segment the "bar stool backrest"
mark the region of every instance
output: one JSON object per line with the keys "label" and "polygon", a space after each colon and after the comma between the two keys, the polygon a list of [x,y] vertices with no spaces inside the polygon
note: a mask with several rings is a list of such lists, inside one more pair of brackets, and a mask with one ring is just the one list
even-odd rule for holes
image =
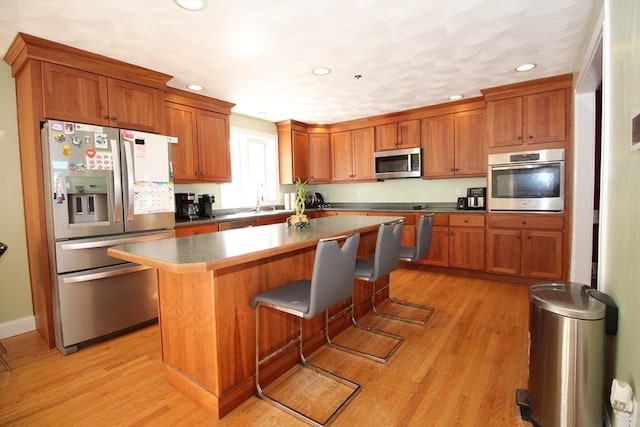
{"label": "bar stool backrest", "polygon": [[336,304],[352,296],[355,265],[360,236],[357,232],[346,239],[341,248],[337,239],[324,239],[319,241],[317,246],[310,288],[309,310],[304,317],[308,319]]}
{"label": "bar stool backrest", "polygon": [[387,223],[381,224],[378,231],[376,245],[373,262],[373,269],[370,281],[375,281],[384,276],[389,274],[397,268],[399,264],[399,253],[401,242],[404,223],[402,220],[391,223]]}
{"label": "bar stool backrest", "polygon": [[413,262],[416,262],[427,254],[430,250],[432,238],[432,228],[434,220],[434,214],[421,216],[418,225],[416,240],[416,247],[402,247],[400,253],[400,258]]}

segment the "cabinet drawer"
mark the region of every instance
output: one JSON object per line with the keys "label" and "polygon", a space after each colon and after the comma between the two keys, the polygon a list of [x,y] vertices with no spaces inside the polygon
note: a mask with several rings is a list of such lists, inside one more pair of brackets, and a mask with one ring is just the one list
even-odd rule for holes
{"label": "cabinet drawer", "polygon": [[488,224],[490,228],[505,228],[528,229],[563,230],[564,226],[564,215],[542,214],[491,214],[488,219]]}
{"label": "cabinet drawer", "polygon": [[377,211],[375,212],[370,212],[369,211],[368,216],[390,216],[403,217],[404,219],[404,224],[407,225],[413,225],[416,223],[415,220],[415,215],[413,214],[409,214],[402,212],[385,212]]}
{"label": "cabinet drawer", "polygon": [[459,214],[455,215],[449,215],[449,226],[475,227],[484,227],[485,223],[484,215],[478,214]]}
{"label": "cabinet drawer", "polygon": [[181,237],[193,235],[209,233],[218,231],[218,223],[209,223],[211,224],[206,224],[186,226],[176,227],[175,230],[175,237]]}

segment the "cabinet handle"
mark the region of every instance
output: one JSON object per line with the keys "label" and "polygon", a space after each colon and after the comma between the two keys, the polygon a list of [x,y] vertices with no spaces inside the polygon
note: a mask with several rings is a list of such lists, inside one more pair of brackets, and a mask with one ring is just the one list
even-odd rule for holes
{"label": "cabinet handle", "polygon": [[521,238],[519,234],[516,238],[518,240],[522,239]]}
{"label": "cabinet handle", "polygon": [[452,172],[456,170],[453,168],[451,168],[450,171],[452,171]]}
{"label": "cabinet handle", "polygon": [[105,119],[109,119],[109,115],[106,114],[102,117]]}
{"label": "cabinet handle", "polygon": [[531,136],[530,134],[529,139],[533,139],[534,138],[532,134]]}
{"label": "cabinet handle", "polygon": [[111,116],[110,120],[115,121],[116,121],[117,117],[116,119],[116,116]]}
{"label": "cabinet handle", "polygon": [[518,136],[517,138],[518,140],[522,140],[522,136]]}
{"label": "cabinet handle", "polygon": [[527,224],[527,221],[522,221],[522,224],[525,225]]}

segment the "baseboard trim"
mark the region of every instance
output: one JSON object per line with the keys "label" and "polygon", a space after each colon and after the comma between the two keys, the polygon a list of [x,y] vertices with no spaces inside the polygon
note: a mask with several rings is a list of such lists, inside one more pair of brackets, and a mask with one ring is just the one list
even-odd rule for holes
{"label": "baseboard trim", "polygon": [[0,339],[6,338],[21,334],[32,331],[36,330],[35,319],[34,315],[12,320],[4,323],[0,323]]}

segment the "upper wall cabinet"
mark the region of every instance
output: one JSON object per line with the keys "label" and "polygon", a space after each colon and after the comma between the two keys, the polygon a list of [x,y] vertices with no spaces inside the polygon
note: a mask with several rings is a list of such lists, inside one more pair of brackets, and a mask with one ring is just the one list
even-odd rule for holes
{"label": "upper wall cabinet", "polygon": [[169,88],[166,96],[165,109],[168,135],[178,137],[178,144],[172,144],[172,159],[175,182],[213,182],[222,183],[231,181],[231,176],[229,116],[233,104],[178,90]]}
{"label": "upper wall cabinet", "polygon": [[332,182],[372,181],[375,180],[374,170],[373,166],[374,162],[374,127],[365,128],[332,133],[331,138],[332,174]]}
{"label": "upper wall cabinet", "polygon": [[309,141],[305,124],[291,120],[276,123],[278,135],[279,172],[281,184],[293,184],[299,179],[304,182],[309,180],[308,166],[309,158]]}
{"label": "upper wall cabinet", "polygon": [[423,155],[423,176],[431,178],[440,177],[467,176],[482,176],[487,174],[486,122],[485,109],[480,109],[422,119],[421,132]]}
{"label": "upper wall cabinet", "polygon": [[381,151],[420,147],[420,120],[409,120],[400,122],[375,126],[375,151]]}
{"label": "upper wall cabinet", "polygon": [[44,62],[42,66],[43,94],[43,112],[45,118],[63,120],[152,132],[164,132],[163,107],[164,92],[158,89],[65,66]]}
{"label": "upper wall cabinet", "polygon": [[524,83],[492,89],[483,90],[487,103],[488,148],[493,152],[500,151],[538,149],[543,145],[547,148],[563,147],[569,140],[570,126],[571,96],[570,92],[571,82],[571,75],[538,80],[534,83]]}

